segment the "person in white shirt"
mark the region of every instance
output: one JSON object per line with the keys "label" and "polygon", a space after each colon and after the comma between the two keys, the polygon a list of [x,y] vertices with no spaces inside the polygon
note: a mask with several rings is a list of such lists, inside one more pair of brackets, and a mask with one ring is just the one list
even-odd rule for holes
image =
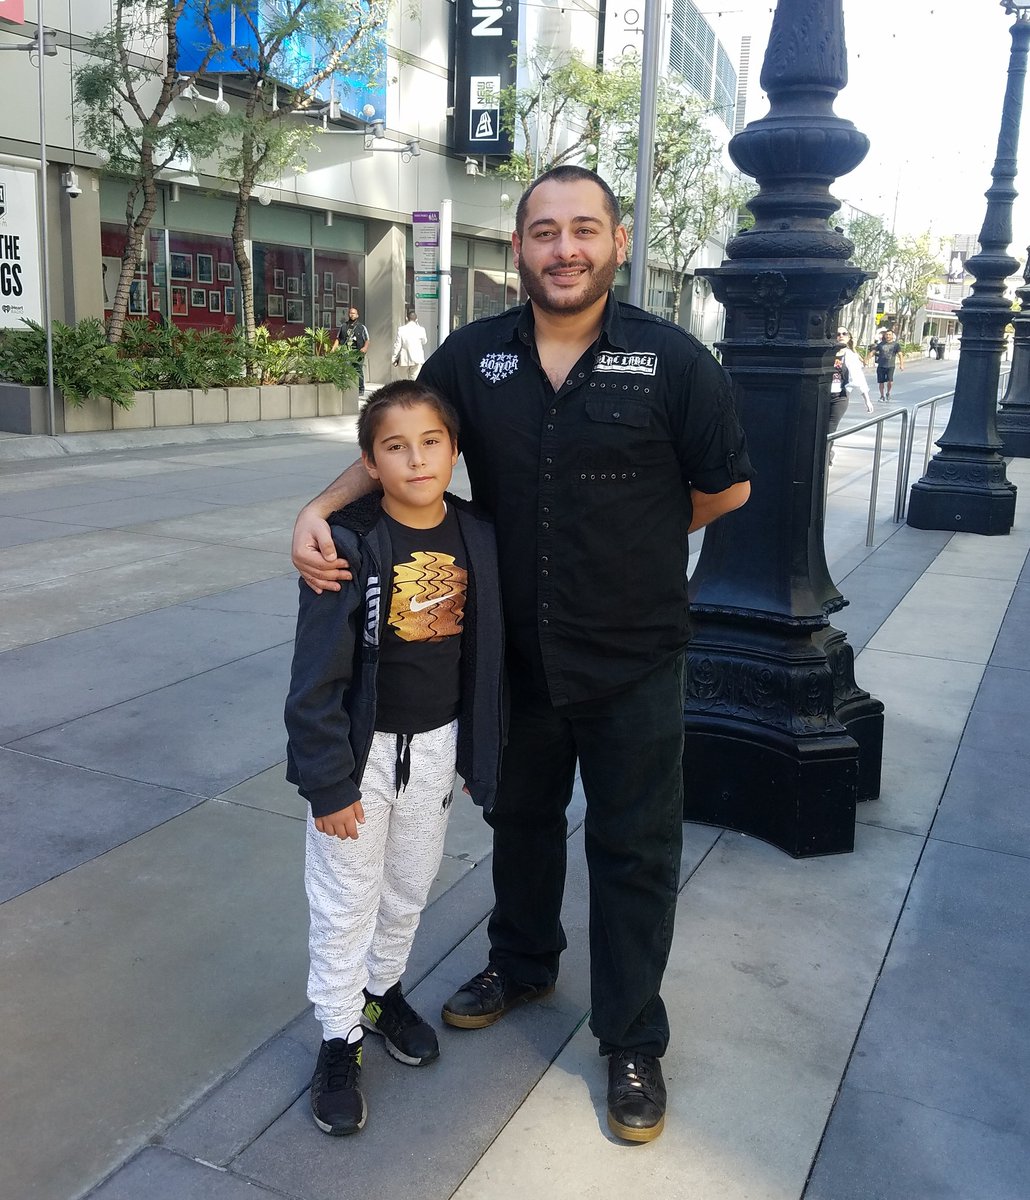
{"label": "person in white shirt", "polygon": [[838,329],[837,334],[838,347],[844,346],[845,350],[843,356],[844,364],[848,372],[848,383],[846,388],[849,399],[853,399],[856,394],[861,395],[864,402],[866,412],[872,413],[873,406],[870,396],[868,383],[864,374],[862,359],[855,350],[852,336],[847,329]]}
{"label": "person in white shirt", "polygon": [[419,322],[415,310],[410,310],[407,315],[407,321],[398,328],[393,348],[392,357],[393,363],[400,367],[401,377],[413,380],[417,378],[419,371],[425,360],[425,347],[427,340],[427,332]]}

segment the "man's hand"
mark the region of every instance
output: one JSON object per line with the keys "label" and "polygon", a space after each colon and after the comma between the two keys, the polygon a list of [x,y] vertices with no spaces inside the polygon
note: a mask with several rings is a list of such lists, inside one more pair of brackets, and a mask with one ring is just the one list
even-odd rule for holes
{"label": "man's hand", "polygon": [[344,840],[349,839],[358,840],[358,826],[364,824],[364,817],[363,806],[359,800],[351,805],[334,813],[322,817],[314,818],[314,824],[317,830],[325,835],[338,837]]}
{"label": "man's hand", "polygon": [[302,509],[295,523],[292,545],[292,561],[304,581],[318,594],[325,590],[340,591],[341,582],[352,578],[347,561],[338,557],[329,526],[318,510],[309,505]]}

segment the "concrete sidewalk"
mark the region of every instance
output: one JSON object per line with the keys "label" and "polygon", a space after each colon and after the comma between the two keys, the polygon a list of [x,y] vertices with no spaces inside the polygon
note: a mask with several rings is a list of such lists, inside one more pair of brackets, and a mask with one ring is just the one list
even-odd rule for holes
{"label": "concrete sidewalk", "polygon": [[[676,1039],[665,1062],[671,1098],[666,1134],[647,1147],[616,1144],[604,1126],[604,1067],[588,1034],[581,799],[573,810],[565,921],[571,943],[555,995],[484,1032],[441,1031],[442,1060],[420,1073],[392,1061],[373,1040],[365,1063],[370,1125],[357,1139],[326,1139],[310,1123],[306,1091],[318,1034],[304,999],[306,910],[301,877],[304,809],[282,779],[282,709],[297,600],[285,549],[296,508],[353,456],[353,425],[343,423],[245,440],[102,451],[0,462],[0,887],[0,1195],[11,1200],[238,1200],[275,1197],[496,1200],[608,1198],[640,1193],[662,1200],[1025,1200],[1030,1191],[1030,968],[1025,947],[1030,908],[1029,703],[1030,525],[1022,514],[1006,539],[929,533],[879,522],[873,549],[861,545],[864,446],[839,445],[826,523],[830,571],[852,604],[838,617],[857,652],[857,680],[887,704],[882,799],[862,806],[854,855],[799,862],[739,834],[688,825],[677,934],[666,989]],[[446,857],[410,963],[407,987],[427,1015],[484,961],[490,894],[488,833],[467,799],[457,800]],[[1030,464],[1014,461],[1008,475],[1027,494]]]}

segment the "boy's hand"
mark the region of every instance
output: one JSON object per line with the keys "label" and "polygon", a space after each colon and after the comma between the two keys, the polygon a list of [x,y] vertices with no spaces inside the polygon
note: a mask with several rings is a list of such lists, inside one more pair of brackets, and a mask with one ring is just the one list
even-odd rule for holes
{"label": "boy's hand", "polygon": [[325,835],[338,837],[345,840],[349,838],[356,840],[358,836],[358,826],[364,824],[365,819],[361,802],[357,800],[355,803],[334,813],[322,817],[314,818],[314,823],[317,830]]}
{"label": "boy's hand", "polygon": [[292,562],[308,586],[318,594],[325,590],[340,591],[340,580],[348,580],[352,578],[347,561],[338,557],[329,526],[323,517],[313,508],[306,506],[299,514],[295,524],[292,545]]}

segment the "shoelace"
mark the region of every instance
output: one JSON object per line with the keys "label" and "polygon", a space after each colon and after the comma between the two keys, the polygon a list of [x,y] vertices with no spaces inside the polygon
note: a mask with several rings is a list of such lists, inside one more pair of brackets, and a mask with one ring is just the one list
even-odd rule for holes
{"label": "shoelace", "polygon": [[628,1055],[624,1055],[619,1058],[622,1068],[620,1081],[625,1085],[649,1094],[653,1093],[656,1087],[656,1077],[653,1065],[646,1061],[639,1063],[635,1057]]}
{"label": "shoelace", "polygon": [[326,1091],[331,1092],[353,1088],[356,1084],[357,1070],[360,1065],[360,1044],[356,1047],[343,1041],[341,1047],[329,1044],[326,1055]]}
{"label": "shoelace", "polygon": [[499,972],[492,968],[488,968],[476,976],[467,983],[464,989],[478,996],[483,996],[495,990],[498,986],[502,986],[502,980]]}

